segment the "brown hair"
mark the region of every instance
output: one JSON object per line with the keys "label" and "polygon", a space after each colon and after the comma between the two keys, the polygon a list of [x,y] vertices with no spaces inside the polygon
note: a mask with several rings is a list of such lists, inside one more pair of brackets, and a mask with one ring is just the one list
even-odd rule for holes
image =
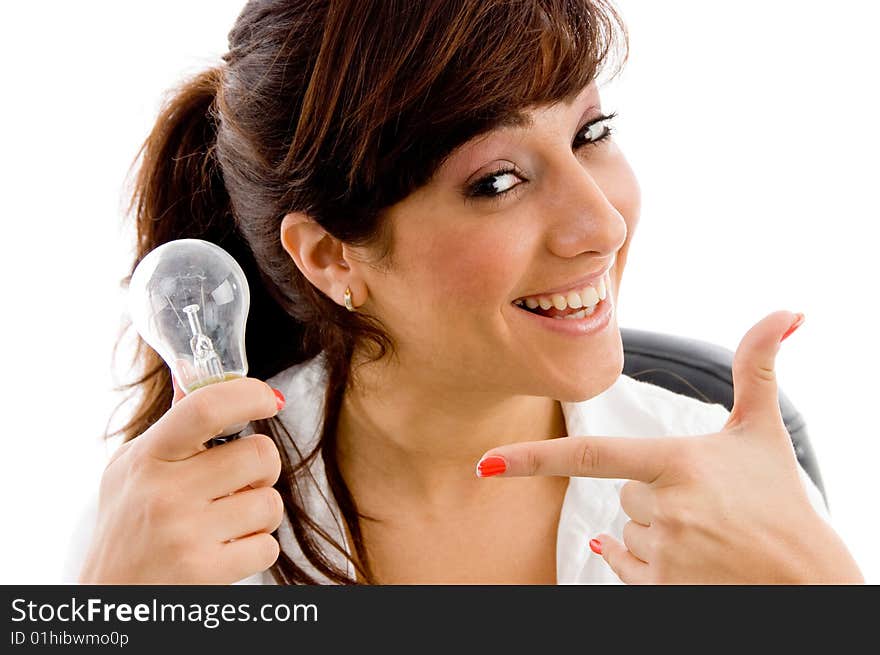
{"label": "brown hair", "polygon": [[[229,49],[220,64],[173,89],[135,160],[142,158],[128,211],[135,211],[137,242],[133,268],[151,250],[168,241],[188,237],[208,240],[226,249],[244,268],[253,295],[245,339],[251,375],[264,380],[295,364],[325,352],[328,378],[322,435],[316,447],[304,457],[278,418],[254,422],[254,430],[272,436],[282,455],[283,470],[278,484],[293,532],[307,561],[334,583],[357,584],[324,555],[315,538],[317,534],[345,555],[369,584],[375,582],[362,539],[357,508],[335,460],[335,433],[342,394],[351,380],[351,354],[369,349],[377,360],[395,348],[379,322],[360,312],[349,312],[309,284],[280,243],[280,223],[287,212],[304,211],[334,238],[378,253],[375,262],[388,264],[392,250],[383,211],[426,183],[455,147],[516,117],[525,108],[570,99],[593,80],[618,50],[621,67],[627,58],[628,36],[619,15],[606,0],[421,0],[417,2],[289,0],[253,0],[244,7],[229,35]],[[172,400],[170,371],[157,354],[138,337],[135,358],[140,376],[119,389],[132,391],[137,401],[131,420],[108,436],[121,434],[126,441],[137,437],[164,414]],[[349,527],[356,552],[355,560],[305,513],[300,489],[310,461],[321,451],[331,490]],[[271,570],[279,584],[315,584],[315,580],[283,551]]]}

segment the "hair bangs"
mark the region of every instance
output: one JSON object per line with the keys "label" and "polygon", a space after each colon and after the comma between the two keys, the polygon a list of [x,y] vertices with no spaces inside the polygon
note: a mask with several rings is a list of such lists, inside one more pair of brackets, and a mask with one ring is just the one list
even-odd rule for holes
{"label": "hair bangs", "polygon": [[[610,79],[618,73],[628,57],[628,35],[624,24],[613,6],[604,0],[484,0],[480,2],[426,1],[406,16],[406,26],[395,21],[401,16],[386,16],[375,27],[380,33],[394,31],[411,36],[395,53],[382,53],[386,64],[381,75],[349,108],[347,125],[359,124],[360,140],[343,142],[346,148],[335,149],[336,158],[349,152],[347,171],[348,188],[341,197],[374,208],[389,207],[426,182],[455,149],[466,142],[497,127],[526,124],[524,112],[528,107],[569,102],[613,63]],[[369,50],[384,39],[376,38],[365,47]]]}
{"label": "hair bangs", "polygon": [[570,102],[607,68],[611,67],[610,80],[620,71],[628,56],[628,36],[620,17],[610,4],[593,0],[536,0],[520,2],[521,12],[509,16],[503,11],[493,12],[495,24],[489,29],[503,36],[481,53],[482,69],[488,75],[474,91],[483,94],[487,104],[481,113],[496,117],[497,122],[487,125],[488,130],[501,125],[521,125],[522,110],[532,106],[551,105],[561,101]]}

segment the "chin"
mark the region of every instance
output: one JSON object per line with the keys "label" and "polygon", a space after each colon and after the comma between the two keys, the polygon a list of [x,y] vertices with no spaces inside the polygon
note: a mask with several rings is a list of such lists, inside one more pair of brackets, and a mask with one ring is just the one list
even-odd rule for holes
{"label": "chin", "polygon": [[556,392],[548,395],[561,402],[581,402],[597,396],[612,386],[622,374],[624,366],[624,357],[622,341],[619,330],[615,329],[616,338],[608,348],[603,351],[603,355],[599,361],[591,361],[573,370],[568,366],[564,367],[565,378],[555,380]]}

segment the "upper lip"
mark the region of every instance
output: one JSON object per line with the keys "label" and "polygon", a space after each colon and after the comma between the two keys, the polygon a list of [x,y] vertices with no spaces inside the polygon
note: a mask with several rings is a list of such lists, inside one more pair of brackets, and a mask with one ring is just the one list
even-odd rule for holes
{"label": "upper lip", "polygon": [[518,297],[516,300],[529,297],[544,296],[551,296],[555,294],[563,294],[564,292],[579,291],[586,286],[598,280],[608,272],[614,264],[616,258],[612,258],[607,265],[597,272],[592,273],[568,283],[550,290],[527,294]]}

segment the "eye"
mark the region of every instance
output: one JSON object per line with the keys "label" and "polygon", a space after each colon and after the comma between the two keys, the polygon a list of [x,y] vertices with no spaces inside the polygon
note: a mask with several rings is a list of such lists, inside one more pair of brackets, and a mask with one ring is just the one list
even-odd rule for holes
{"label": "eye", "polygon": [[505,193],[514,187],[516,178],[520,177],[515,168],[508,168],[495,171],[485,176],[471,186],[469,195],[472,197],[493,197],[501,195]]}
{"label": "eye", "polygon": [[609,115],[600,117],[586,124],[577,135],[585,137],[583,142],[575,145],[576,149],[589,145],[594,145],[609,138],[613,131],[611,121],[617,116],[616,112]]}
{"label": "eye", "polygon": [[[495,199],[499,198],[520,184],[514,183],[517,177],[526,181],[522,174],[515,166],[511,165],[492,172],[486,175],[469,187],[467,193],[467,199]],[[616,112],[609,115],[603,115],[594,119],[582,126],[578,132],[573,146],[577,151],[587,146],[593,146],[608,139],[614,130],[609,123],[617,116]]]}

